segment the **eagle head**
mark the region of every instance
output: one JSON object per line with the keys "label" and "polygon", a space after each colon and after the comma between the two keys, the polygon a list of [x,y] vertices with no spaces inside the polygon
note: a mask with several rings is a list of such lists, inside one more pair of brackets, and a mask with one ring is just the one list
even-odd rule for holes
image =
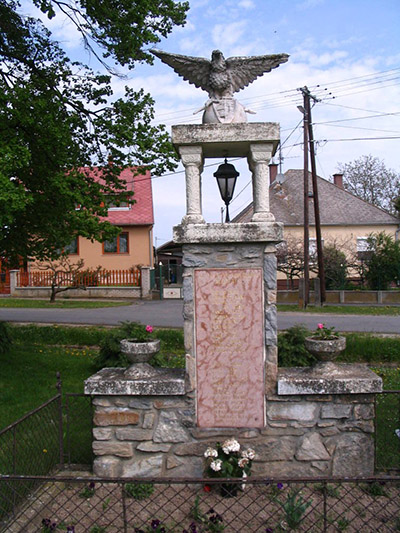
{"label": "eagle head", "polygon": [[225,60],[223,53],[219,50],[213,50],[211,58],[212,61],[220,62]]}

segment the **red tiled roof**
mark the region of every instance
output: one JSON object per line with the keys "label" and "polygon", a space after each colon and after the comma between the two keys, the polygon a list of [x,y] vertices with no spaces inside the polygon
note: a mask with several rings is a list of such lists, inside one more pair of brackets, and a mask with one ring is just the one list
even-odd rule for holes
{"label": "red tiled roof", "polygon": [[[154,224],[154,220],[151,176],[149,170],[144,174],[138,175],[134,175],[133,170],[128,168],[122,171],[119,178],[127,183],[126,189],[135,191],[133,197],[134,202],[129,209],[109,209],[107,220],[111,223],[118,226],[141,225],[149,225]],[[93,173],[92,176],[97,180],[102,180],[99,176]]]}

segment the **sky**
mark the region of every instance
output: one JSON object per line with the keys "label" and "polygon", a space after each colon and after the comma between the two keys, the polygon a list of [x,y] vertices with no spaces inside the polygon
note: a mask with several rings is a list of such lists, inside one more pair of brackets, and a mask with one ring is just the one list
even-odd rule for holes
{"label": "sky", "polygon": [[[400,173],[400,0],[189,0],[190,8],[185,27],[176,27],[170,35],[156,46],[166,52],[210,58],[213,49],[220,49],[226,57],[286,53],[290,55],[288,62],[266,74],[235,95],[238,100],[257,114],[248,115],[248,122],[276,122],[280,124],[281,150],[282,160],[275,156],[274,162],[282,164],[282,171],[303,167],[302,137],[302,115],[297,106],[302,104],[300,88],[306,86],[318,100],[312,108],[318,175],[329,180],[340,165],[370,154],[383,160],[387,167]],[[153,65],[140,65],[127,73],[127,79],[113,79],[113,85],[116,97],[122,96],[125,85],[150,92],[155,101],[155,123],[165,123],[169,131],[173,124],[201,123],[201,114],[193,114],[209,98],[206,93],[183,80],[169,67],[156,58]],[[172,238],[172,227],[180,223],[185,213],[185,180],[181,165],[176,173],[153,177],[153,188],[155,219],[155,245],[159,246]],[[102,69],[94,57],[85,56],[79,34],[57,15],[50,23],[50,30],[71,58],[83,60],[96,70]],[[213,174],[222,160],[207,159],[202,177],[203,191],[203,214],[207,222],[220,222],[222,204]],[[231,219],[251,202],[250,172],[245,160],[232,161],[240,174],[230,208]]]}

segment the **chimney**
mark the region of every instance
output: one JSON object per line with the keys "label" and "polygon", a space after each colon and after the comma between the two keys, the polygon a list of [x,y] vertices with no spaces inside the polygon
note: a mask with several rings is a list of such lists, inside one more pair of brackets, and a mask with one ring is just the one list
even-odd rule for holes
{"label": "chimney", "polygon": [[334,183],[336,186],[342,189],[344,189],[343,184],[343,174],[339,173],[333,175]]}
{"label": "chimney", "polygon": [[270,185],[276,180],[278,168],[278,164],[270,163],[272,164],[269,164]]}

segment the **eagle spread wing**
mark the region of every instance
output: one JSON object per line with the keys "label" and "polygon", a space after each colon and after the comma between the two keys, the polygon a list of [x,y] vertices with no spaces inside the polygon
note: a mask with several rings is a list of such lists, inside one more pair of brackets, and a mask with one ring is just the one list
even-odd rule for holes
{"label": "eagle spread wing", "polygon": [[255,80],[256,78],[286,62],[289,58],[289,54],[277,54],[273,55],[267,55],[243,57],[231,57],[226,60],[227,69],[230,74],[232,83],[232,91],[236,92],[245,87]]}
{"label": "eagle spread wing", "polygon": [[188,56],[169,53],[154,49],[152,49],[151,52],[169,66],[173,68],[173,70],[185,80],[199,88],[203,89],[207,92],[211,91],[210,82],[210,72],[211,62],[205,58]]}

